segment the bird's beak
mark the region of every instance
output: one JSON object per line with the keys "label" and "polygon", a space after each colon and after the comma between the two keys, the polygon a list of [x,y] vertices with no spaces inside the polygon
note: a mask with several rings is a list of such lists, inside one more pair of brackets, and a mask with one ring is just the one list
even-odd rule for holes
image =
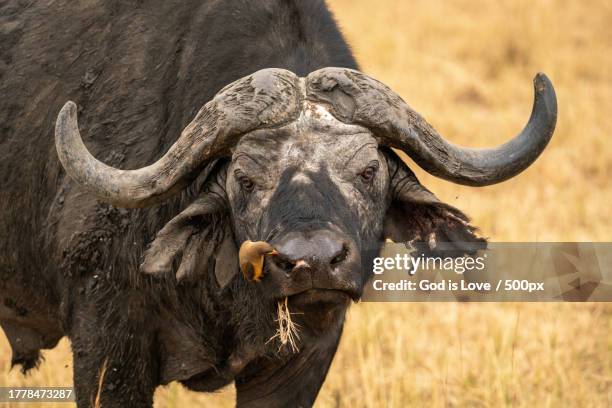
{"label": "bird's beak", "polygon": [[270,244],[262,241],[254,242],[247,240],[241,246],[239,252],[239,262],[241,270],[247,280],[260,281],[263,275],[263,271],[264,259],[266,255],[274,256],[279,254]]}

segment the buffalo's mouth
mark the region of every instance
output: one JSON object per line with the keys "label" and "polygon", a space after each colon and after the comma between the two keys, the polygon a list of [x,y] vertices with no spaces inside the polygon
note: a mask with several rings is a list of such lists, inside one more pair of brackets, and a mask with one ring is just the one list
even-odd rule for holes
{"label": "buffalo's mouth", "polygon": [[275,301],[281,301],[287,298],[293,303],[303,305],[308,303],[317,304],[332,304],[346,303],[351,301],[358,302],[362,294],[360,283],[355,280],[341,280],[331,281],[327,279],[323,281],[312,280],[312,276],[297,277],[288,275],[280,277],[277,275],[268,274],[268,271],[273,268],[266,267],[266,277],[260,283],[265,294]]}
{"label": "buffalo's mouth", "polygon": [[256,283],[261,287],[263,295],[272,300],[281,300],[292,297],[296,302],[333,303],[344,302],[348,299],[358,300],[361,294],[361,257],[356,243],[346,234],[337,229],[327,228],[325,229],[312,229],[288,232],[271,240],[269,245],[275,251],[264,256],[262,278]]}
{"label": "buffalo's mouth", "polygon": [[334,289],[322,289],[314,288],[290,296],[288,297],[290,305],[300,308],[318,306],[331,306],[347,304],[351,301],[356,301],[360,298],[353,293],[350,293],[346,291]]}
{"label": "buffalo's mouth", "polygon": [[295,294],[288,297],[288,309],[299,327],[308,329],[313,333],[318,333],[322,335],[332,327],[342,322],[342,318],[349,306],[351,301],[354,297],[345,291],[333,289],[311,289],[306,291]]}
{"label": "buffalo's mouth", "polygon": [[[300,303],[344,303],[347,298],[357,301],[361,294],[361,275],[358,268],[360,256],[355,249],[355,245],[345,240],[336,243],[336,247],[331,252],[325,245],[330,244],[329,237],[316,237],[307,241],[292,241],[289,246],[283,244],[276,246],[264,241],[246,241],[240,246],[239,257],[240,267],[245,278],[258,284],[263,290],[265,296],[276,301],[291,298]],[[323,246],[310,245],[322,240]],[[327,230],[319,233],[327,234]],[[304,254],[304,248],[309,251]],[[296,250],[300,255],[295,256]]]}

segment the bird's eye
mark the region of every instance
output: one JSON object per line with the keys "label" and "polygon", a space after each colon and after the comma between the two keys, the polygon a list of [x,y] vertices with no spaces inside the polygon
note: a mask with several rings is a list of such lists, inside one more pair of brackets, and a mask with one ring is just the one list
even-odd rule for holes
{"label": "bird's eye", "polygon": [[246,176],[243,176],[239,178],[239,182],[243,190],[244,189],[246,191],[252,191],[254,187],[254,183],[253,182],[250,178]]}
{"label": "bird's eye", "polygon": [[373,180],[375,176],[378,169],[376,166],[370,165],[361,172],[360,175],[361,179],[366,182],[369,182]]}

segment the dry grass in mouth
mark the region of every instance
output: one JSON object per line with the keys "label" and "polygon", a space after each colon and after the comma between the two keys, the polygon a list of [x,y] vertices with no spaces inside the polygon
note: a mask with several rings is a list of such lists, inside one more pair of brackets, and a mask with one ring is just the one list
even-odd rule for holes
{"label": "dry grass in mouth", "polygon": [[293,322],[288,305],[288,299],[286,296],[283,301],[277,301],[277,317],[276,321],[278,324],[278,328],[274,336],[269,339],[268,342],[278,338],[280,342],[279,351],[288,343],[293,353],[297,353],[300,350],[296,342],[300,339],[299,334],[299,325]]}

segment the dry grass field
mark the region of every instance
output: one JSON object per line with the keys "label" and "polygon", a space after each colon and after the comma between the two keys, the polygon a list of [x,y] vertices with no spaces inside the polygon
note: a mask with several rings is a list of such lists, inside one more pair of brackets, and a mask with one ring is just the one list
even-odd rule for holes
{"label": "dry grass field", "polygon": [[[472,0],[382,0],[374,1],[334,0],[330,3],[364,70],[389,85],[449,139],[458,144],[479,147],[499,144],[520,131],[531,111],[533,75],[540,70],[547,73],[555,85],[559,102],[559,119],[555,136],[542,157],[521,176],[496,186],[479,189],[453,185],[436,179],[415,168],[420,180],[442,198],[469,213],[485,235],[496,241],[612,241],[612,141],[612,3],[608,0],[587,1],[549,0],[476,1]],[[480,406],[485,407],[612,407],[612,304],[365,304],[352,306],[342,343],[316,405],[322,407]],[[68,341],[45,353],[47,362],[25,380],[16,370],[9,372],[9,348],[3,336],[0,340],[0,385],[71,385],[71,360]],[[156,392],[156,407],[233,406],[233,389],[210,395],[193,394],[174,384]]]}

